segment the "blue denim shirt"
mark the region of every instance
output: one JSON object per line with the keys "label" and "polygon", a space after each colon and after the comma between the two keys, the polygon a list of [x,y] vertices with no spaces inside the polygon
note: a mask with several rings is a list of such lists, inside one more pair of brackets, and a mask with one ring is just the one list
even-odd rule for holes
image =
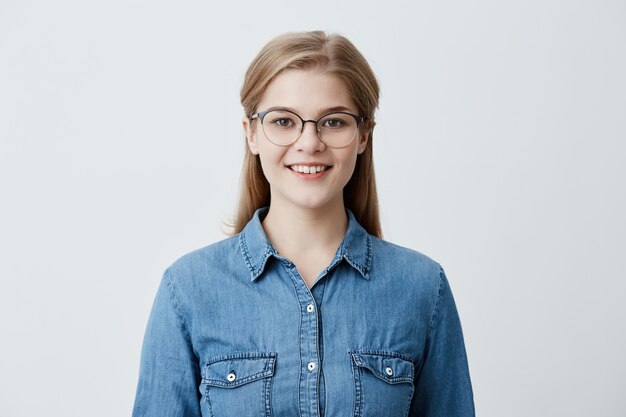
{"label": "blue denim shirt", "polygon": [[187,254],[172,264],[165,272],[152,309],[145,335],[133,416],[165,417],[190,416],[240,417],[255,416],[397,417],[412,416],[445,417],[474,416],[473,397],[460,322],[448,282],[440,265],[422,254],[370,236],[348,211],[348,228],[332,262],[324,269],[310,290],[292,262],[277,253],[264,232],[261,221],[268,210],[259,209],[240,234]]}

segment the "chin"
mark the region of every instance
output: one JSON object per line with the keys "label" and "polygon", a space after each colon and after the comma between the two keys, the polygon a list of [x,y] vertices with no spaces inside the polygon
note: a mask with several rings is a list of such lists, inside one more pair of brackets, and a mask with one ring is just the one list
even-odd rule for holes
{"label": "chin", "polygon": [[[331,198],[320,196],[303,196],[303,198],[295,198],[291,200],[293,204],[303,209],[313,210],[317,210],[326,208],[331,207],[336,203],[335,198]],[[342,201],[343,201],[342,195],[341,197]]]}

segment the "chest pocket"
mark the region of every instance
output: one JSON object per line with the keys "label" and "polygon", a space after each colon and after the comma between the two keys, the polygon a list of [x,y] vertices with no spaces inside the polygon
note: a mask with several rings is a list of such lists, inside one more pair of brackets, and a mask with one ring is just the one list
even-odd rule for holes
{"label": "chest pocket", "polygon": [[394,417],[402,417],[407,416],[414,388],[414,365],[410,357],[396,352],[366,349],[366,350],[349,351],[352,361],[355,391],[354,417],[377,417],[381,416]]}
{"label": "chest pocket", "polygon": [[239,352],[214,358],[205,365],[202,374],[201,391],[204,395],[203,407],[203,415],[218,417],[235,417],[248,416],[271,417],[271,390],[276,357],[276,353],[248,352]]}

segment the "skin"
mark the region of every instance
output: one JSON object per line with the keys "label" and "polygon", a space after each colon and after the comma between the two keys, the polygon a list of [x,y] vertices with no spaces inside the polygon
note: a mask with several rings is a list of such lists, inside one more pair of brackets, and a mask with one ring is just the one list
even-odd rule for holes
{"label": "skin", "polygon": [[[250,152],[259,156],[264,173],[270,185],[271,199],[270,209],[263,222],[264,229],[270,240],[279,253],[292,261],[309,287],[313,286],[318,275],[331,261],[346,231],[347,221],[343,198],[343,189],[353,174],[357,156],[365,150],[369,132],[360,128],[358,135],[348,146],[338,149],[327,147],[319,138],[312,123],[307,123],[301,136],[293,145],[282,147],[273,144],[265,137],[259,120],[252,121],[244,117],[243,126]],[[299,114],[302,118],[316,120],[331,108],[342,107],[349,112],[358,114],[357,108],[347,88],[341,79],[318,68],[305,69],[289,69],[277,76],[267,87],[257,109],[261,111],[275,107],[287,107]],[[331,166],[318,178],[304,177],[293,172],[290,165],[307,163]]]}

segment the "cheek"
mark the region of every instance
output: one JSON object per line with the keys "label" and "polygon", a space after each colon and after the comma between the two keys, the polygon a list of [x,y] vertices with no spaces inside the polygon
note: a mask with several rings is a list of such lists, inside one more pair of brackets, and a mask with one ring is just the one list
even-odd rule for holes
{"label": "cheek", "polygon": [[357,157],[356,152],[345,159],[342,164],[342,180],[344,187],[351,178],[354,173],[356,165]]}
{"label": "cheek", "polygon": [[267,155],[266,155],[262,152],[260,152],[258,156],[260,163],[261,168],[265,176],[269,181],[272,177],[272,173],[271,169],[272,165],[271,161],[268,160]]}
{"label": "cheek", "polygon": [[259,152],[258,156],[260,160],[262,170],[268,180],[269,181],[275,172],[279,170],[284,168],[282,164],[282,158],[283,152],[279,149],[275,149],[275,147],[268,147],[266,143],[261,143],[258,147]]}

